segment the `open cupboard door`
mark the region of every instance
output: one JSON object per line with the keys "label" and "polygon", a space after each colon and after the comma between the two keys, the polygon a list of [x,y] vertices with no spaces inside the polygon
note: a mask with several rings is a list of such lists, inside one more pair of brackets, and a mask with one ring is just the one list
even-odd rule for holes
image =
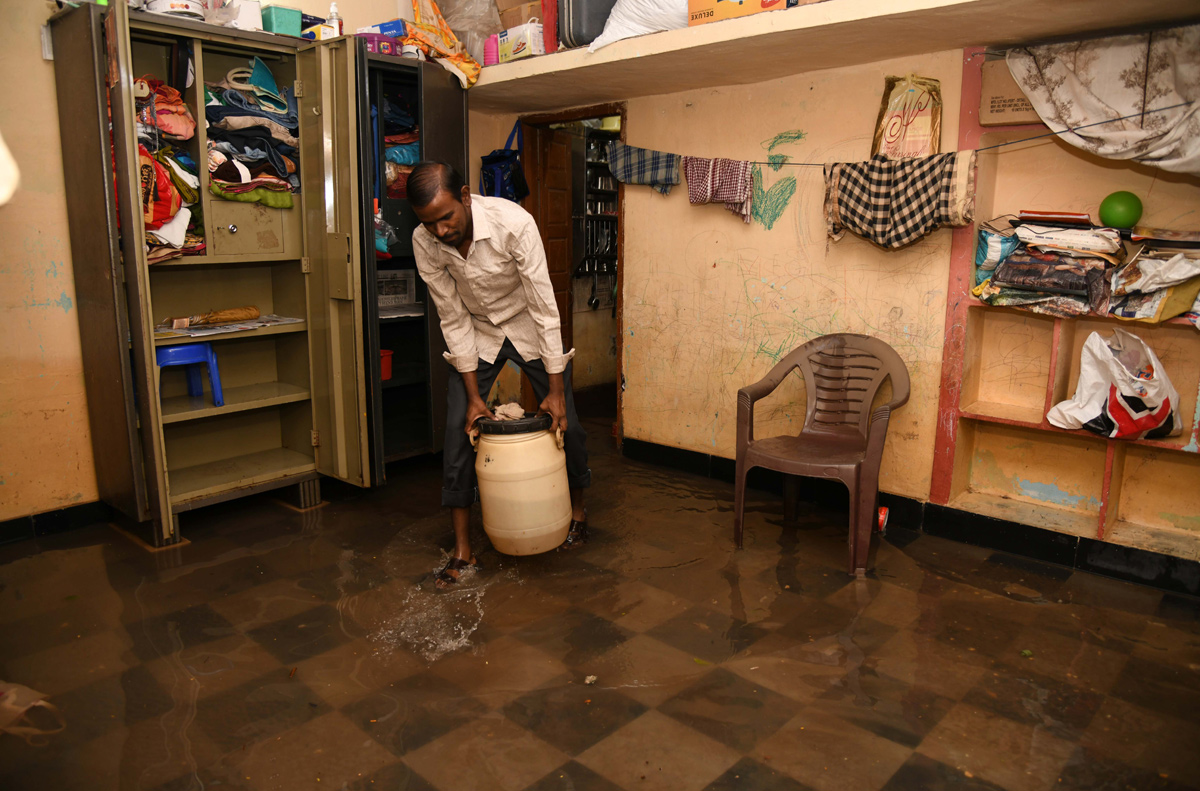
{"label": "open cupboard door", "polygon": [[[148,268],[142,265],[145,240],[141,196],[125,186],[139,183],[140,161],[129,152],[136,152],[136,108],[133,93],[134,74],[126,3],[113,3],[104,22],[115,169],[125,177],[117,179],[117,214],[132,219],[120,228],[127,320],[116,323],[117,332],[128,331],[132,362],[132,386],[137,407],[136,424],[124,406],[104,417],[114,423],[100,432],[109,433],[120,420],[126,421],[126,429],[114,443],[114,463],[128,463],[121,442],[130,442],[129,430],[136,425],[138,443],[130,445],[131,477],[134,482],[144,478],[144,487],[137,485],[121,499],[106,497],[106,501],[139,522],[147,521],[153,525],[149,543],[157,547],[176,543],[179,539],[167,492],[164,440],[160,425],[159,376],[153,334],[148,328],[154,325]],[[113,365],[116,370],[126,370],[125,349],[121,348],[124,335],[118,335]],[[81,315],[89,310],[81,304]],[[117,271],[104,274],[118,277]]]}
{"label": "open cupboard door", "polygon": [[360,250],[357,243],[360,210],[355,50],[353,38],[303,47],[297,55],[297,92],[300,121],[300,174],[305,226],[305,253],[315,458],[318,473],[361,486],[367,485],[369,470],[369,440],[367,432]]}
{"label": "open cupboard door", "polygon": [[[421,155],[424,160],[438,160],[450,163],[470,182],[470,175],[467,150],[468,128],[467,93],[461,89],[456,78],[449,71],[434,63],[422,62],[419,67],[420,94]],[[448,386],[449,367],[442,355],[446,348],[437,311],[431,300],[427,300],[427,332],[430,339],[430,386],[429,395],[431,407],[432,447],[435,453],[443,450],[446,419],[446,394]]]}

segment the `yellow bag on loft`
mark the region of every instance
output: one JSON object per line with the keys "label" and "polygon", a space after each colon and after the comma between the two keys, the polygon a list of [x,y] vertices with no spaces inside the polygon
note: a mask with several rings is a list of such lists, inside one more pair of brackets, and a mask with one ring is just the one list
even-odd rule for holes
{"label": "yellow bag on loft", "polygon": [[413,0],[415,22],[406,23],[406,35],[401,39],[402,43],[420,48],[430,58],[456,75],[464,89],[471,87],[477,81],[481,68],[480,64],[471,57],[445,21],[435,0]]}

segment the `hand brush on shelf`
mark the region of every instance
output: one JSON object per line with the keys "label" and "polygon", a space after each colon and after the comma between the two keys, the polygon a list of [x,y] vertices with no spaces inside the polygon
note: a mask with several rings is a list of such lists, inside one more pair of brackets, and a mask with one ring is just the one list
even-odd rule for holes
{"label": "hand brush on shelf", "polygon": [[159,325],[171,329],[178,330],[201,326],[211,326],[257,320],[261,314],[256,306],[248,306],[238,308],[211,311],[201,314],[182,317],[167,318]]}

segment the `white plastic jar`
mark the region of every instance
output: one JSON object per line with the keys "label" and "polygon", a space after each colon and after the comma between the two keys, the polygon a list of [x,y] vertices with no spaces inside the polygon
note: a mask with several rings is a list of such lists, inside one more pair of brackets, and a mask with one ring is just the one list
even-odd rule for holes
{"label": "white plastic jar", "polygon": [[561,431],[557,435],[549,430],[553,420],[547,414],[508,421],[481,420],[478,424],[479,434],[476,444],[476,470],[484,529],[495,548],[502,553],[512,555],[531,555],[553,550],[563,543],[569,531],[572,513]]}

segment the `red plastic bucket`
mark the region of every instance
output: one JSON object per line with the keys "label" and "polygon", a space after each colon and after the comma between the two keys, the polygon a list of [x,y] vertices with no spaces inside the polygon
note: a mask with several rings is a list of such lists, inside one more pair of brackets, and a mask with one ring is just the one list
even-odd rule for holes
{"label": "red plastic bucket", "polygon": [[386,381],[392,379],[392,364],[393,350],[380,349],[381,363],[381,381]]}

